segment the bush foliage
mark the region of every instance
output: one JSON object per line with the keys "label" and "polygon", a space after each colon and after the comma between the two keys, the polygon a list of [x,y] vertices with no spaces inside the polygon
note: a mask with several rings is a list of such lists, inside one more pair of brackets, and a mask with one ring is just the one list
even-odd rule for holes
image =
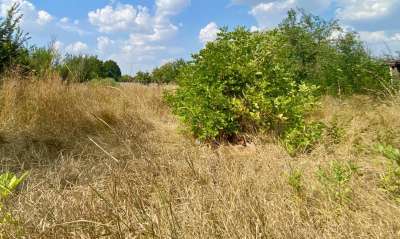
{"label": "bush foliage", "polygon": [[316,126],[308,126],[305,120],[306,115],[314,108],[321,93],[345,94],[366,92],[383,89],[390,79],[385,66],[370,56],[354,33],[344,33],[335,21],[327,21],[311,15],[291,10],[285,20],[275,29],[266,31],[252,32],[242,26],[230,32],[227,28],[222,28],[216,40],[207,44],[198,54],[194,54],[192,61],[183,68],[178,78],[179,89],[167,95],[167,99],[174,111],[190,128],[195,137],[203,140],[226,139],[241,133],[259,130],[266,131],[274,131],[286,139],[289,144],[295,143],[289,148],[307,150],[320,134],[321,128]]}

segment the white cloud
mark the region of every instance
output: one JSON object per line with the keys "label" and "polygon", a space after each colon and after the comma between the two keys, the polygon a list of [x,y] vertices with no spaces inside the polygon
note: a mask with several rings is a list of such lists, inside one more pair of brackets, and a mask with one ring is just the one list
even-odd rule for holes
{"label": "white cloud", "polygon": [[59,41],[55,41],[53,44],[53,48],[58,51],[59,51],[63,48],[64,44],[63,43]]}
{"label": "white cloud", "polygon": [[60,23],[64,23],[64,24],[69,22],[69,18],[68,17],[64,17],[60,19]]}
{"label": "white cloud", "polygon": [[89,12],[88,15],[90,23],[98,28],[100,32],[113,32],[131,30],[143,28],[151,24],[150,21],[150,17],[148,9],[140,6],[136,8],[128,3],[124,5],[119,5],[115,8],[109,5],[101,9]]}
{"label": "white cloud", "polygon": [[375,31],[371,32],[365,31],[360,31],[359,34],[361,39],[366,42],[369,43],[374,44],[378,43],[379,44],[383,44],[393,42],[400,41],[400,31],[399,33],[389,34],[384,31]]}
{"label": "white cloud", "polygon": [[199,40],[204,44],[208,43],[206,42],[214,41],[217,37],[217,36],[220,31],[217,24],[214,22],[210,22],[209,24],[200,30],[199,36]]}
{"label": "white cloud", "polygon": [[38,16],[36,22],[40,25],[45,25],[52,21],[53,19],[53,17],[47,12],[43,10],[41,10],[38,12]]}
{"label": "white cloud", "polygon": [[111,45],[114,44],[114,41],[109,38],[104,36],[101,36],[97,38],[97,49],[101,52],[99,53],[103,54],[109,50]]}
{"label": "white cloud", "polygon": [[281,21],[285,16],[287,11],[291,8],[297,7],[296,6],[296,1],[294,0],[285,0],[283,1],[276,1],[265,3],[261,3],[255,6],[251,9],[250,14],[255,17],[259,25],[259,28],[270,28],[275,26],[281,22]]}
{"label": "white cloud", "polygon": [[179,13],[185,8],[190,5],[191,0],[156,0],[157,13],[160,15],[175,15]]}
{"label": "white cloud", "polygon": [[71,53],[77,55],[85,53],[88,49],[88,45],[80,41],[74,43],[69,45],[65,48],[66,52]]}
{"label": "white cloud", "polygon": [[72,23],[69,18],[65,17],[62,17],[56,24],[56,26],[64,31],[69,32],[76,33],[81,36],[88,34],[89,32],[84,30],[79,26],[79,22],[78,20],[74,20]]}
{"label": "white cloud", "polygon": [[25,0],[0,0],[0,16],[6,16],[8,10],[15,4],[19,4],[20,12],[20,13],[24,15],[23,20],[23,21],[26,19],[32,19],[36,17],[36,9],[34,5],[30,2]]}
{"label": "white cloud", "polygon": [[116,60],[124,72],[132,73],[139,69],[150,69],[159,63],[161,59],[171,58],[171,55],[176,54],[173,51],[176,47],[171,46],[169,42],[176,34],[179,30],[179,26],[173,23],[171,17],[180,13],[186,7],[190,4],[190,0],[155,0],[154,9],[154,13],[146,7],[127,4],[121,4],[115,1],[102,8],[96,9],[88,13],[88,18],[90,23],[95,26],[98,32],[103,33],[97,39],[97,52],[101,58],[110,58]]}
{"label": "white cloud", "polygon": [[393,9],[396,3],[400,3],[396,0],[349,0],[345,1],[341,0],[341,7],[337,9],[337,14],[338,18],[348,21],[366,20],[383,17],[389,15]]}

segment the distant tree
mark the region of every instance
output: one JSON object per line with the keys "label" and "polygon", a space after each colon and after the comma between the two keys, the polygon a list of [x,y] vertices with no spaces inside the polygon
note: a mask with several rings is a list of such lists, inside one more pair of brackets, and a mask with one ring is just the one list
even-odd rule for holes
{"label": "distant tree", "polygon": [[29,66],[32,71],[37,75],[39,76],[43,76],[47,73],[55,69],[55,68],[59,62],[59,55],[55,49],[51,46],[47,48],[45,47],[34,47],[30,50],[29,55]]}
{"label": "distant tree", "polygon": [[141,71],[137,72],[137,73],[134,78],[134,82],[145,84],[149,84],[153,82],[153,79],[150,73],[148,72],[144,72]]}
{"label": "distant tree", "polygon": [[105,61],[102,66],[102,77],[107,78],[107,77],[114,78],[117,82],[121,77],[121,72],[120,68],[116,62],[112,60],[107,60],[109,61]]}
{"label": "distant tree", "polygon": [[16,64],[26,64],[27,62],[28,51],[24,45],[29,38],[28,34],[24,33],[19,26],[22,16],[19,12],[19,4],[14,4],[7,12],[5,19],[0,18],[0,73],[4,72],[5,69],[11,65]]}
{"label": "distant tree", "polygon": [[77,82],[85,82],[94,79],[103,77],[102,72],[103,62],[95,56],[79,56],[67,55],[64,60],[62,65],[59,68],[60,76],[65,80]]}
{"label": "distant tree", "polygon": [[167,63],[153,70],[152,75],[153,81],[159,83],[168,83],[175,82],[179,74],[181,69],[186,63],[184,60],[180,59],[172,62]]}
{"label": "distant tree", "polygon": [[133,82],[135,81],[134,77],[133,77],[129,75],[124,75],[118,80],[121,82]]}

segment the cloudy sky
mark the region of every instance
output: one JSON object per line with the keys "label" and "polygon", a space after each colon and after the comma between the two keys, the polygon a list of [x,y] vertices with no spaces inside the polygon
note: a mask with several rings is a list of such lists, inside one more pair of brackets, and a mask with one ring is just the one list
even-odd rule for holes
{"label": "cloudy sky", "polygon": [[124,73],[134,73],[139,70],[147,70],[173,59],[182,58],[189,59],[190,55],[203,47],[206,42],[214,39],[220,26],[227,26],[232,28],[238,25],[243,25],[253,29],[260,29],[271,28],[280,22],[290,8],[299,7],[328,19],[339,19],[342,26],[359,32],[361,37],[375,54],[393,53],[400,50],[400,21],[394,15],[400,13],[400,0],[56,0],[0,0],[0,16],[4,16],[7,9],[15,2],[19,2],[24,16],[22,26],[25,31],[29,32],[32,38],[31,43],[42,47],[53,41],[60,52],[68,52],[76,54],[94,54],[103,59],[113,59],[119,63]]}

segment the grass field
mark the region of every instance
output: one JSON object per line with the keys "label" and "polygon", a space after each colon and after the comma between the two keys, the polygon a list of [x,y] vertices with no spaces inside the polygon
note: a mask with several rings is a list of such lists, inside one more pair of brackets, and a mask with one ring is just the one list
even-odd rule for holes
{"label": "grass field", "polygon": [[249,136],[250,142],[246,145],[223,145],[216,147],[200,144],[190,137],[162,100],[163,87],[128,84],[119,87],[79,84],[63,85],[57,78],[31,82],[6,78],[0,96],[0,157],[2,169],[20,173],[30,171],[30,176],[4,207],[13,214],[14,223],[1,223],[1,238],[261,238],[400,238],[400,207],[397,198],[382,188],[382,179],[389,168],[389,160],[376,151],[376,145],[383,142],[400,148],[400,101],[397,95],[383,101],[365,96],[355,96],[343,99],[324,97],[319,108],[308,118],[322,120],[328,127],[328,133],[312,152],[291,158],[277,140],[267,135]]}

